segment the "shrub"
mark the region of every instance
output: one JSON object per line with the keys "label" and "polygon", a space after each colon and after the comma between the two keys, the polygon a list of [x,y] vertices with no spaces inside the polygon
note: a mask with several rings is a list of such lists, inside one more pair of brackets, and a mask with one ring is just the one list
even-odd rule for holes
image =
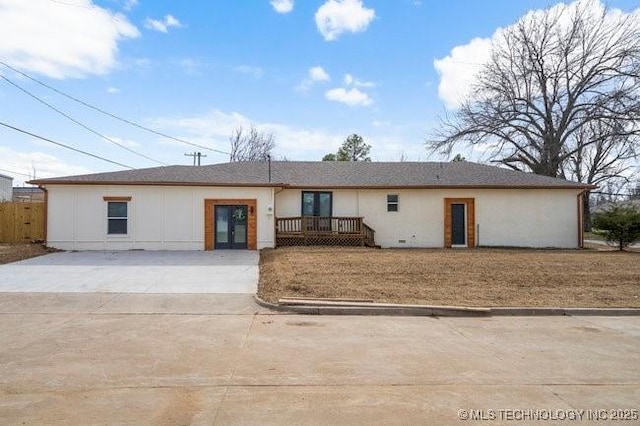
{"label": "shrub", "polygon": [[622,250],[631,244],[640,239],[640,211],[630,207],[621,207],[617,206],[605,211],[594,214],[593,221],[593,227],[597,229],[599,234],[603,235],[609,243],[617,245],[620,250]]}

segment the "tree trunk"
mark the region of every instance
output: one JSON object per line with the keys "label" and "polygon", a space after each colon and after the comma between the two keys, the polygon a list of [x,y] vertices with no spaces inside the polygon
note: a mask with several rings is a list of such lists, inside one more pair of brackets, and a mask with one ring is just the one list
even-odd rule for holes
{"label": "tree trunk", "polygon": [[591,220],[590,197],[590,191],[583,192],[583,232],[591,232],[592,228],[591,224]]}

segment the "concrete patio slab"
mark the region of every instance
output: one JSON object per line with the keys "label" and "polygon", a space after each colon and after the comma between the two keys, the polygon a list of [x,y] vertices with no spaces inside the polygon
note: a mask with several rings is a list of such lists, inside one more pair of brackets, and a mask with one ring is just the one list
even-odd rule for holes
{"label": "concrete patio slab", "polygon": [[0,266],[0,292],[89,293],[93,292],[112,293],[195,293],[201,294],[212,293],[255,293],[257,289],[259,254],[254,251],[112,251],[106,252],[89,251],[85,252],[60,252]]}

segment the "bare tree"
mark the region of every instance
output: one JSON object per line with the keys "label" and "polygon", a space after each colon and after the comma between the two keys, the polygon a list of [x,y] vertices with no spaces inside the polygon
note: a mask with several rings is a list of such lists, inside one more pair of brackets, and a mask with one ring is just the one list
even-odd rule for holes
{"label": "bare tree", "polygon": [[276,144],[274,134],[260,131],[252,124],[247,132],[242,126],[238,126],[233,132],[229,139],[230,143],[230,162],[249,161],[264,161],[269,157]]}
{"label": "bare tree", "polygon": [[640,109],[640,14],[609,13],[597,2],[587,0],[568,5],[560,5],[545,11],[532,13],[502,31],[492,46],[491,60],[479,71],[473,90],[474,97],[467,99],[453,115],[442,120],[443,129],[429,145],[434,150],[450,154],[454,146],[461,142],[484,147],[490,159],[514,169],[555,177],[569,175],[586,183],[590,179],[601,182],[625,168],[622,163],[635,155],[638,144]]}
{"label": "bare tree", "polygon": [[[637,143],[634,138],[627,136],[617,136],[615,130],[607,129],[607,127],[621,125],[615,120],[608,120],[602,119],[588,122],[577,130],[572,137],[575,143],[574,153],[569,157],[564,166],[563,177],[573,180],[598,186],[621,187],[629,182],[633,172],[633,159],[637,158]],[[588,191],[583,198],[584,223],[585,231],[591,231],[590,193]]]}

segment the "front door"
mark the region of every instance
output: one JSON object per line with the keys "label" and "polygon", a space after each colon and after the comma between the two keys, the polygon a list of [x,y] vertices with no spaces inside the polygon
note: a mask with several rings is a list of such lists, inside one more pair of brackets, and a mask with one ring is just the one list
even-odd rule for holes
{"label": "front door", "polygon": [[247,205],[216,205],[214,215],[215,231],[215,249],[247,249]]}
{"label": "front door", "polygon": [[467,243],[466,238],[466,233],[465,204],[451,204],[451,233],[452,231],[451,239],[452,245],[457,246],[466,246]]}

